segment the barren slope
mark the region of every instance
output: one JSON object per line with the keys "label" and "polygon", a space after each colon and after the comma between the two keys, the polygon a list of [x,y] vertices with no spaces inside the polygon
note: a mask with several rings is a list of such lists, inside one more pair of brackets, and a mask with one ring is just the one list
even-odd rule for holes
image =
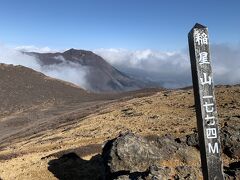
{"label": "barren slope", "polygon": [[7,114],[13,111],[19,110],[31,107],[45,102],[57,103],[63,101],[72,101],[77,98],[79,100],[85,101],[90,99],[92,95],[84,90],[70,83],[58,80],[48,77],[43,74],[22,66],[17,66],[2,64],[0,64],[0,100],[1,98],[0,107],[0,111],[2,116],[4,111],[6,115]]}
{"label": "barren slope", "polygon": [[[78,172],[84,174],[93,173],[98,170],[93,164],[94,160],[89,161],[85,160],[96,154],[101,152],[101,147],[104,142],[117,136],[120,132],[130,130],[137,134],[153,138],[160,135],[169,134],[176,138],[184,137],[196,131],[196,123],[195,112],[193,102],[193,94],[191,90],[179,90],[175,91],[160,91],[156,94],[145,97],[136,97],[130,100],[122,101],[110,104],[104,108],[83,118],[79,118],[71,124],[66,124],[54,129],[44,131],[44,133],[36,133],[17,140],[13,144],[1,147],[0,157],[1,161],[0,166],[0,177],[4,179],[40,179],[57,179],[51,170],[51,164],[52,160],[57,159],[68,152],[75,152],[81,159],[82,165],[77,164]],[[216,89],[217,102],[220,122],[222,128],[226,123],[235,126],[239,126],[240,116],[240,86],[221,86]],[[193,147],[189,147],[188,159],[181,157],[169,157],[168,161],[161,162],[163,166],[173,167],[187,164],[193,166],[199,167],[199,151]],[[239,160],[223,155],[225,165]]]}
{"label": "barren slope", "polygon": [[99,95],[88,92],[70,83],[48,77],[43,74],[26,67],[1,64],[0,67],[0,114],[0,142],[2,146],[4,142],[8,144],[11,140],[38,133],[44,133],[45,130],[50,130],[62,125],[62,123],[74,123],[77,119],[82,118],[99,110],[115,99],[119,99],[137,95],[141,95],[141,92],[131,92],[120,94],[103,94]]}
{"label": "barren slope", "polygon": [[[1,64],[0,67],[0,100],[0,142],[7,141],[11,138],[22,136],[26,134],[31,134],[44,129],[53,128],[61,123],[61,115],[63,121],[68,121],[77,116],[73,114],[79,114],[79,116],[84,116],[87,114],[92,113],[91,110],[95,111],[95,105],[104,103],[99,99],[103,99],[103,98],[88,92],[70,83],[48,77],[43,74],[26,67]],[[67,120],[66,116],[70,113],[71,114],[71,118]],[[76,110],[78,112],[70,112]],[[94,109],[91,108],[92,105]]]}

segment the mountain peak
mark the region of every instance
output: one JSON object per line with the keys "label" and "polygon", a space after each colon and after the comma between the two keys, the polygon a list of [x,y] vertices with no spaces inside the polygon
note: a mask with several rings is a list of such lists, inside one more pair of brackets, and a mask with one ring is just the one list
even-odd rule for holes
{"label": "mountain peak", "polygon": [[74,55],[89,54],[94,54],[90,51],[82,50],[72,48],[64,52],[63,53],[63,54],[70,55]]}
{"label": "mountain peak", "polygon": [[88,90],[95,92],[119,92],[140,89],[145,86],[144,83],[137,80],[133,78],[129,77],[112,66],[100,56],[96,54],[91,51],[81,50],[72,48],[62,53],[53,53],[43,54],[39,53],[35,54],[43,66],[52,65],[57,65],[63,63],[57,59],[60,55],[65,61],[65,66],[68,66],[68,63],[72,63],[71,68],[74,63],[76,68],[83,67],[78,70],[82,71],[86,70],[86,74],[84,77],[88,85]]}

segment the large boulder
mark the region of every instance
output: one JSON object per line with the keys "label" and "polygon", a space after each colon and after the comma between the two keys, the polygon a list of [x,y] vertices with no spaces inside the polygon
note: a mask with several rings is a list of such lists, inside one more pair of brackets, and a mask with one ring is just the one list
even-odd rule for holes
{"label": "large boulder", "polygon": [[[171,135],[167,135],[160,137],[151,138],[147,138],[141,137],[130,132],[126,132],[128,133],[123,133],[115,139],[108,141],[105,145],[103,149],[102,155],[104,163],[106,167],[106,176],[110,179],[127,179],[125,180],[134,179],[139,179],[137,180],[146,179],[178,179],[183,177],[187,177],[187,179],[196,179],[201,173],[198,166],[190,167],[194,164],[200,164],[199,157],[199,153],[194,153],[190,154],[188,153],[194,149],[185,144],[177,142]],[[178,163],[180,164],[184,163],[190,165],[187,167],[182,167],[177,165]],[[173,165],[170,167],[165,166],[164,163]],[[191,172],[190,174],[186,172]],[[176,165],[173,163],[176,162]]]}
{"label": "large boulder", "polygon": [[156,163],[166,158],[161,152],[158,147],[156,143],[152,141],[148,141],[148,140],[139,136],[137,136],[130,132],[126,132],[128,133],[120,134],[121,135],[117,138],[113,140],[109,141],[108,141],[103,149],[103,153],[102,153],[104,161],[105,161],[109,168],[110,173],[117,173],[123,171],[127,171],[131,173],[134,172],[144,172],[151,164]]}

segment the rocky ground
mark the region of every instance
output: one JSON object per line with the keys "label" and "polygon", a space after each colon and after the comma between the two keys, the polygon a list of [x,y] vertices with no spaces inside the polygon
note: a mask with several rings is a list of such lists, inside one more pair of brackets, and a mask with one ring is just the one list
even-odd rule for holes
{"label": "rocky ground", "polygon": [[[85,116],[75,116],[75,120],[64,121],[58,126],[53,128],[49,128],[24,136],[18,136],[0,145],[0,179],[97,179],[109,178],[124,179],[202,179],[200,164],[200,159],[196,131],[196,122],[193,96],[193,92],[189,89],[184,90],[162,90],[151,95],[128,98],[101,105],[97,111],[93,111]],[[240,86],[236,86],[222,86],[216,88],[216,94],[222,140],[224,168],[228,179],[239,179],[240,147]],[[79,109],[75,109],[78,113],[82,113]]]}

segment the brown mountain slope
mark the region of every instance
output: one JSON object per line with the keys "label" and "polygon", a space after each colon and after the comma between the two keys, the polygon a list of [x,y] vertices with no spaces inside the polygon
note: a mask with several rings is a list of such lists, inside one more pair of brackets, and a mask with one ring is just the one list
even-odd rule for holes
{"label": "brown mountain slope", "polygon": [[[40,132],[44,133],[45,130],[53,129],[60,126],[64,123],[74,123],[77,119],[82,118],[101,109],[107,104],[115,100],[132,96],[141,95],[142,92],[131,92],[120,94],[105,94],[97,95],[86,91],[70,83],[48,77],[40,73],[26,67],[0,64],[0,122],[0,144],[7,143],[11,140],[30,135]],[[155,92],[151,90],[150,93]]]}
{"label": "brown mountain slope", "polygon": [[[101,147],[104,142],[117,136],[122,131],[130,130],[136,134],[152,138],[166,134],[170,134],[173,138],[177,138],[177,142],[186,140],[186,137],[196,131],[196,122],[193,97],[193,91],[189,90],[164,91],[160,91],[156,94],[145,97],[136,97],[130,100],[123,100],[107,105],[102,109],[82,118],[78,117],[70,124],[64,124],[53,129],[42,132],[37,132],[31,135],[23,137],[17,137],[8,144],[7,143],[1,144],[0,151],[0,177],[4,179],[43,179],[56,179],[55,175],[50,167],[54,165],[61,168],[61,163],[68,164],[68,169],[64,169],[64,172],[82,177],[87,177],[95,172],[99,172],[97,160],[97,156],[89,161],[86,160],[101,152]],[[240,115],[240,86],[222,86],[216,88],[216,95],[221,129],[228,127],[239,129],[240,125],[239,121]],[[199,169],[200,158],[198,149],[193,146],[188,146],[186,152],[180,156],[171,156],[167,159],[163,160],[160,165],[163,166],[174,167],[187,165],[193,168]],[[223,157],[225,167],[230,163],[239,162],[239,158],[232,158],[224,154]],[[72,157],[59,158],[64,154],[73,152],[82,158]],[[51,164],[51,162],[59,162],[59,164]],[[239,138],[236,136],[234,142]]]}
{"label": "brown mountain slope", "polygon": [[[17,66],[2,64],[0,64],[0,112],[0,141],[4,139],[12,136],[21,132],[23,133],[32,133],[37,129],[40,131],[43,127],[46,128],[52,124],[56,124],[55,120],[45,119],[48,117],[56,116],[61,110],[64,115],[64,105],[69,103],[74,104],[75,102],[83,106],[97,99],[97,96],[87,92],[79,87],[69,83],[48,77],[29,68],[21,66]],[[66,110],[70,110],[72,108],[66,108]]]}
{"label": "brown mountain slope", "polygon": [[12,65],[0,64],[0,100],[1,98],[0,105],[0,112],[3,113],[3,112],[8,113],[13,111],[18,110],[24,109],[39,104],[46,102],[57,103],[56,101],[72,101],[77,98],[78,100],[87,101],[92,95],[79,87],[69,83],[48,77],[43,74],[22,66],[14,66]]}

